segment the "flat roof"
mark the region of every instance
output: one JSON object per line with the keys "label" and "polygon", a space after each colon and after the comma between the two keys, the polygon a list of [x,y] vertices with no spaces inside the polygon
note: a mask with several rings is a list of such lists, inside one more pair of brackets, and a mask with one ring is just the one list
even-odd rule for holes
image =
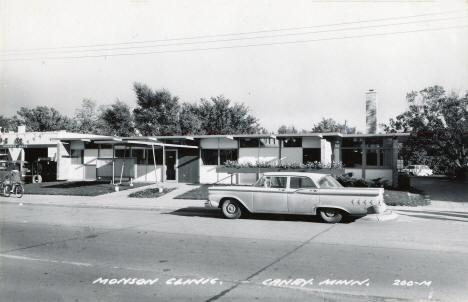
{"label": "flat roof", "polygon": [[137,143],[136,141],[151,143],[163,143],[162,140],[175,139],[192,140],[196,139],[217,138],[225,138],[229,139],[244,138],[276,138],[299,137],[317,137],[321,138],[326,137],[356,138],[363,137],[402,137],[409,136],[411,133],[392,133],[370,134],[345,134],[334,132],[329,133],[304,133],[282,134],[247,134],[205,135],[194,135],[154,136],[142,136],[120,137],[111,136],[91,135],[87,135],[83,134],[79,136],[63,137],[57,137],[51,138],[51,140],[74,141],[102,141],[127,142]]}

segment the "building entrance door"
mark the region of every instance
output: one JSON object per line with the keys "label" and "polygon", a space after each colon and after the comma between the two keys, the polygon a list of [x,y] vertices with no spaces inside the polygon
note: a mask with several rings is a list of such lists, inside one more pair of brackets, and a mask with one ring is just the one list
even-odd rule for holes
{"label": "building entrance door", "polygon": [[167,150],[165,151],[166,169],[166,180],[171,181],[176,181],[177,179],[176,167],[177,161],[177,151],[175,150]]}

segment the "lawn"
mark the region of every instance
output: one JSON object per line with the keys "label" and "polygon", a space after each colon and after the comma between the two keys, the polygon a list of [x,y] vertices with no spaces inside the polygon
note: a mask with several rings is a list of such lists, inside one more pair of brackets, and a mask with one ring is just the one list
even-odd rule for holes
{"label": "lawn", "polygon": [[[108,181],[55,181],[51,182],[24,184],[25,194],[56,195],[86,196],[96,196],[113,192],[115,192],[114,186]],[[132,188],[128,183],[124,183],[119,186],[119,190],[125,190],[149,185],[151,183],[134,183]]]}
{"label": "lawn", "polygon": [[166,194],[174,190],[176,188],[163,188],[162,192],[159,191],[159,188],[149,188],[151,189],[146,189],[134,192],[128,195],[129,197],[138,198],[157,198]]}
{"label": "lawn", "polygon": [[[415,193],[411,193],[407,191],[401,191],[397,190],[385,189],[384,200],[387,205],[394,206],[424,206],[430,204],[430,201],[425,198],[423,194],[419,194],[422,192]],[[186,199],[207,200],[208,196],[208,187],[212,185],[202,185],[198,188],[196,188],[189,191],[174,198],[176,199]]]}

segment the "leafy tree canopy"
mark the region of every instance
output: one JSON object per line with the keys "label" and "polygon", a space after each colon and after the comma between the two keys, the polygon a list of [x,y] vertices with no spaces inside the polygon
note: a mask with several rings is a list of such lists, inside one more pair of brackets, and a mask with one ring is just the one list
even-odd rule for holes
{"label": "leafy tree canopy", "polygon": [[348,126],[346,123],[342,124],[338,122],[331,118],[322,118],[322,119],[319,123],[315,124],[313,128],[312,127],[312,132],[319,132],[321,133],[334,132],[346,134],[354,134],[356,133],[356,129],[357,128]]}
{"label": "leafy tree canopy", "polygon": [[99,134],[98,119],[98,114],[96,108],[96,102],[90,99],[83,99],[82,102],[81,107],[76,109],[74,119],[76,124],[76,128],[74,131],[82,133],[90,133]]}
{"label": "leafy tree canopy", "polygon": [[129,106],[121,101],[117,100],[115,103],[108,107],[102,108],[99,116],[100,126],[100,134],[106,135],[121,136],[126,137],[134,135],[135,131],[133,121],[133,117]]}
{"label": "leafy tree canopy", "polygon": [[0,123],[1,131],[6,131],[4,130],[11,131],[16,131],[18,125],[17,124],[16,125],[17,121],[9,117],[3,116],[5,115],[0,115]]}
{"label": "leafy tree canopy", "polygon": [[135,83],[134,88],[137,98],[137,106],[133,111],[136,129],[143,135],[172,135],[180,133],[179,120],[179,115],[180,107],[178,97],[172,96],[170,92],[164,89],[154,91],[144,84]]}
{"label": "leafy tree canopy", "polygon": [[37,107],[30,109],[26,107],[22,107],[17,111],[17,115],[12,118],[14,124],[19,125],[26,125],[27,131],[50,131],[67,130],[71,130],[75,128],[74,122],[68,117],[62,114],[55,109],[50,107],[44,106],[37,106]]}
{"label": "leafy tree canopy", "polygon": [[408,110],[390,120],[388,124],[384,126],[387,132],[412,132],[409,138],[405,143],[401,151],[402,156],[408,163],[419,164],[427,164],[437,171],[435,173],[446,173],[462,167],[468,167],[468,158],[467,154],[468,138],[468,114],[467,110],[468,98],[468,91],[463,98],[453,93],[449,94],[440,86],[433,86],[424,89],[418,92],[413,91],[407,94]]}
{"label": "leafy tree canopy", "polygon": [[[195,105],[193,109],[201,123],[201,131],[205,134],[245,134],[256,133],[260,131],[258,120],[253,116],[249,114],[249,108],[243,104],[236,103],[232,104],[230,100],[222,96],[220,96],[207,99],[201,99],[199,106]],[[196,132],[195,128],[188,132]]]}
{"label": "leafy tree canopy", "polygon": [[288,126],[284,125],[282,125],[278,128],[277,133],[280,134],[294,134],[298,133],[298,130],[292,125]]}

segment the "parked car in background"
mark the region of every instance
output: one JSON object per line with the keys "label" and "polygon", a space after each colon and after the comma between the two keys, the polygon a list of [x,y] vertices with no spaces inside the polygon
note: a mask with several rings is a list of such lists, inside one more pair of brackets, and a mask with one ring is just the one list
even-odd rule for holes
{"label": "parked car in background", "polygon": [[410,165],[402,169],[401,172],[406,173],[410,175],[419,176],[428,176],[433,175],[433,170],[431,169],[426,165]]}
{"label": "parked car in background", "polygon": [[277,213],[286,214],[319,215],[325,222],[334,223],[341,221],[344,216],[351,215],[363,216],[369,213],[379,213],[385,211],[386,206],[383,200],[384,188],[367,188],[343,187],[332,175],[325,174],[301,172],[270,172],[264,174],[255,184],[248,186],[214,186],[209,188],[208,200],[205,205],[214,208],[221,208],[223,213],[226,218],[234,219],[238,218],[244,213]]}

